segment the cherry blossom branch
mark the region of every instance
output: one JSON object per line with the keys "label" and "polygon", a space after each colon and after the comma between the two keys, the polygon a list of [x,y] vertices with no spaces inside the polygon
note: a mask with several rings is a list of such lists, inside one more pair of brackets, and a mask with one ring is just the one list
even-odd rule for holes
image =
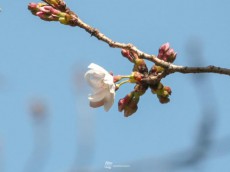
{"label": "cherry blossom branch", "polygon": [[154,63],[167,69],[168,69],[168,74],[174,73],[177,72],[186,74],[191,73],[213,73],[229,75],[230,77],[230,69],[224,68],[219,67],[211,65],[206,67],[194,67],[180,66],[165,62],[165,61],[159,59],[154,55],[150,55],[141,51],[135,46],[131,44],[127,44],[114,41],[110,38],[109,38],[98,30],[83,22],[80,18],[76,18],[77,22],[79,27],[83,29],[99,40],[100,40],[106,43],[111,47],[114,48],[118,48],[127,49],[132,51],[138,54],[141,58],[154,62]]}
{"label": "cherry blossom branch", "polygon": [[114,48],[118,48],[127,49],[132,51],[138,54],[140,57],[141,58],[154,62],[154,63],[167,69],[168,69],[168,74],[171,74],[177,72],[186,74],[191,73],[214,73],[228,75],[230,76],[230,69],[224,68],[219,67],[211,65],[206,67],[194,67],[180,66],[169,63],[162,60],[161,60],[154,55],[152,55],[145,53],[140,50],[135,46],[129,43],[129,44],[122,43],[114,41],[110,38],[109,38],[98,30],[83,22],[80,18],[76,18],[77,22],[79,27],[83,29],[87,32],[91,34],[91,36],[93,36],[102,41],[106,43],[111,47]]}
{"label": "cherry blossom branch", "polygon": [[[108,37],[97,29],[91,26],[80,19],[77,14],[76,14],[64,5],[62,4],[62,6],[55,5],[56,8],[60,7],[59,8],[62,13],[66,10],[66,12],[69,16],[69,20],[62,22],[59,20],[62,24],[65,24],[70,25],[75,27],[77,26],[83,29],[87,32],[92,36],[96,37],[97,39],[106,43],[111,47],[113,48],[117,48],[129,50],[137,54],[140,58],[148,60],[153,62],[157,65],[161,66],[168,70],[168,74],[171,74],[177,72],[186,74],[191,73],[214,73],[219,74],[230,75],[230,69],[218,67],[216,66],[198,67],[194,67],[180,66],[166,62],[165,61],[158,58],[156,57],[158,56],[148,54],[140,50],[135,46],[133,44],[127,43],[129,44],[117,42]],[[46,0],[44,1],[50,5],[55,1],[57,1],[61,3],[65,3],[61,0]],[[52,19],[48,18],[44,18],[48,16],[42,15],[38,15],[41,19],[46,20],[52,21]]]}
{"label": "cherry blossom branch", "polygon": [[[123,76],[122,75],[114,76],[101,67],[95,64],[89,64],[89,70],[85,76],[86,79],[93,90],[93,93],[89,97],[91,107],[97,107],[104,106],[105,111],[108,111],[114,103],[115,91],[117,91],[122,84],[129,83],[136,84],[133,91],[132,91],[123,98],[118,101],[118,111],[124,111],[124,115],[127,117],[131,115],[137,111],[140,98],[145,93],[148,88],[150,88],[152,93],[158,97],[160,103],[164,104],[170,101],[169,97],[172,92],[170,86],[164,86],[161,80],[167,76],[176,72],[185,74],[190,73],[215,73],[219,74],[230,75],[230,69],[213,66],[201,67],[194,67],[180,66],[173,64],[177,55],[173,48],[171,48],[169,43],[163,44],[159,49],[157,56],[148,54],[140,50],[135,46],[129,43],[127,44],[114,41],[95,28],[94,28],[83,21],[72,11],[68,8],[63,0],[42,0],[46,3],[30,3],[27,8],[35,15],[46,21],[58,21],[63,24],[75,27],[79,27],[83,29],[91,35],[113,48],[117,48],[121,49],[121,54],[133,64],[132,74]],[[149,71],[145,61],[146,60],[153,62],[154,64]],[[128,80],[122,81],[125,77]]]}

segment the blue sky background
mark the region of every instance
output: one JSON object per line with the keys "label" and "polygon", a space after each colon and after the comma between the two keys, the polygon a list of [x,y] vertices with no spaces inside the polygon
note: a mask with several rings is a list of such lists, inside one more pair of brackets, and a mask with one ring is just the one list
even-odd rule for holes
{"label": "blue sky background", "polygon": [[[105,161],[110,161],[116,164],[129,164],[130,168],[115,168],[111,170],[135,171],[140,167],[139,171],[187,171],[230,172],[230,156],[229,141],[230,135],[229,76],[225,76],[213,74],[201,75],[193,75],[173,74],[164,79],[163,83],[170,86],[173,92],[170,103],[162,106],[149,90],[141,98],[138,111],[132,116],[126,119],[117,109],[117,101],[131,91],[134,85],[128,84],[120,88],[116,95],[116,102],[108,114],[101,109],[89,109],[87,97],[90,90],[81,77],[91,62],[97,63],[115,74],[130,74],[133,65],[120,55],[120,50],[110,48],[104,43],[97,40],[81,29],[62,25],[54,22],[45,22],[34,16],[27,10],[28,0],[12,1],[0,1],[1,12],[0,17],[0,159],[0,170],[6,172],[42,171],[47,172],[65,172],[78,168],[89,167],[105,171],[104,166]],[[230,68],[229,48],[230,42],[230,10],[230,1],[224,0],[157,1],[143,0],[124,1],[120,0],[112,1],[66,0],[67,5],[74,11],[87,23],[97,28],[113,40],[126,43],[132,43],[142,50],[150,54],[156,54],[160,45],[168,41],[178,54],[175,64],[192,66],[197,65],[215,65]],[[41,100],[47,107],[46,116],[40,123],[31,116],[30,109],[31,100]],[[199,159],[190,165],[184,161],[193,155],[197,147],[203,152]],[[211,146],[203,146],[198,140],[200,134]],[[202,126],[207,124],[208,131],[202,135]],[[168,169],[156,168],[155,163],[162,167],[168,167]],[[183,165],[178,165],[177,158]],[[150,68],[152,63],[147,63]]]}

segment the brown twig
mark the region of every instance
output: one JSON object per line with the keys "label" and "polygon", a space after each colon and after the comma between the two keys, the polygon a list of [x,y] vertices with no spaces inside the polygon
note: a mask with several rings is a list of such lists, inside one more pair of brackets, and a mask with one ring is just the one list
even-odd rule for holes
{"label": "brown twig", "polygon": [[83,29],[87,32],[91,34],[91,36],[93,36],[102,41],[106,43],[111,47],[114,48],[118,48],[127,49],[132,51],[136,53],[142,58],[153,62],[157,65],[161,66],[167,69],[169,71],[166,73],[171,74],[177,72],[185,74],[192,73],[214,73],[228,75],[230,76],[230,69],[224,68],[219,67],[210,65],[211,66],[203,67],[194,67],[180,66],[166,62],[162,60],[161,60],[154,55],[152,55],[145,53],[140,50],[135,46],[129,43],[127,44],[114,41],[110,38],[105,35],[98,30],[83,22],[80,18],[76,18],[78,25],[76,25]]}
{"label": "brown twig", "polygon": [[171,71],[168,73],[173,73],[177,72],[186,74],[189,73],[215,73],[219,74],[230,75],[230,69],[224,68],[219,67],[211,65],[206,67],[188,67],[184,66],[170,65],[168,70]]}

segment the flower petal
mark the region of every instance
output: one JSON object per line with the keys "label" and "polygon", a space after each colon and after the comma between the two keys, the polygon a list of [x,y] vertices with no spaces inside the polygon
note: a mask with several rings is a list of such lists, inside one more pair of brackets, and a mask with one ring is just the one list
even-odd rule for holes
{"label": "flower petal", "polygon": [[90,101],[90,107],[96,108],[104,105],[104,100],[102,100],[98,102],[94,102]]}
{"label": "flower petal", "polygon": [[110,93],[114,93],[115,95],[115,88],[116,88],[115,84],[111,85],[110,84],[109,89]]}
{"label": "flower petal", "polygon": [[109,110],[112,106],[114,102],[115,93],[111,93],[107,94],[104,100],[104,109],[106,112],[109,111]]}
{"label": "flower petal", "polygon": [[92,102],[96,102],[100,101],[104,99],[107,93],[105,90],[106,89],[99,89],[101,90],[96,90],[98,91],[88,97],[88,99]]}
{"label": "flower petal", "polygon": [[87,67],[90,69],[92,69],[96,71],[100,71],[102,73],[108,73],[105,69],[98,65],[94,63],[92,63]]}
{"label": "flower petal", "polygon": [[91,87],[95,88],[99,88],[103,86],[103,79],[105,74],[101,73],[98,73],[92,70],[88,70],[90,71],[86,72],[85,77],[86,80]]}

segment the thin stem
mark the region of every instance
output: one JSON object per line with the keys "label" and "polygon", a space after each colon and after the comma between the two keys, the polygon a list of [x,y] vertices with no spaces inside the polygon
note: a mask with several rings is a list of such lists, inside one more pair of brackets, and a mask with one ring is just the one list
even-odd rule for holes
{"label": "thin stem", "polygon": [[114,79],[114,83],[116,83],[122,80],[123,79],[127,78],[130,79],[131,75],[127,75],[121,76],[123,75],[117,75],[119,76],[114,76],[113,79]]}
{"label": "thin stem", "polygon": [[124,75],[126,76],[121,76],[121,79],[128,78],[132,77],[130,76],[132,75]]}
{"label": "thin stem", "polygon": [[115,85],[119,88],[121,85],[122,85],[126,83],[129,83],[129,80],[124,80],[126,81],[123,81]]}

